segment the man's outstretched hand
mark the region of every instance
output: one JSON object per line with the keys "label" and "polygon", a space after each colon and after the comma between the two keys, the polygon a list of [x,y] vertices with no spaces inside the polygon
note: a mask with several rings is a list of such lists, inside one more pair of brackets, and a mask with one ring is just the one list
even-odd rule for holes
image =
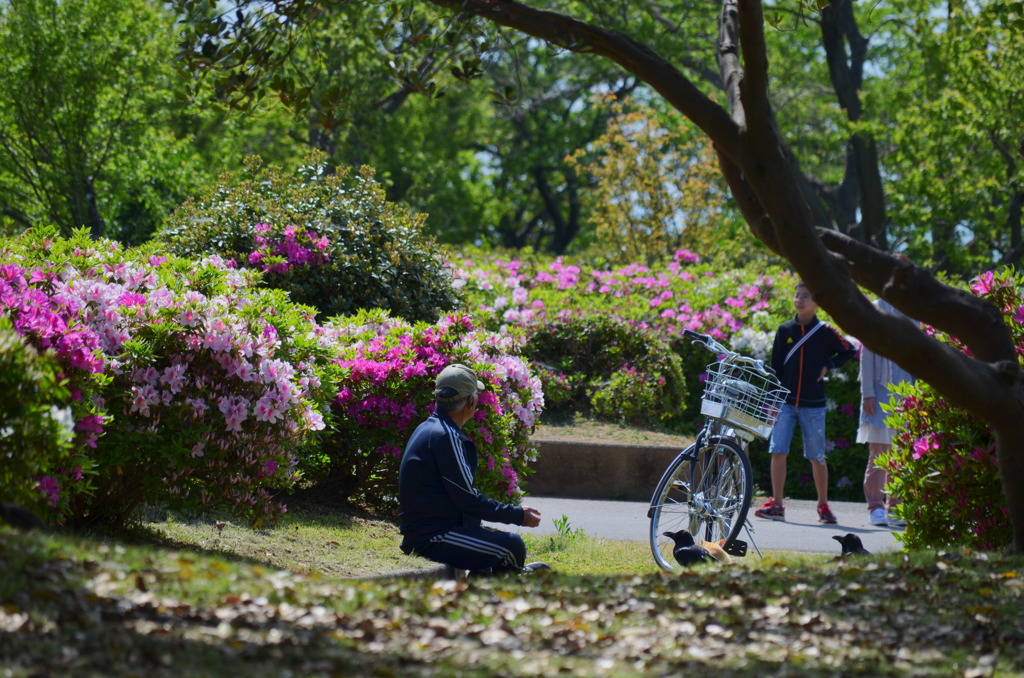
{"label": "man's outstretched hand", "polygon": [[524,516],[522,525],[528,527],[535,527],[540,524],[541,514],[537,509],[527,507],[523,507],[524,511]]}

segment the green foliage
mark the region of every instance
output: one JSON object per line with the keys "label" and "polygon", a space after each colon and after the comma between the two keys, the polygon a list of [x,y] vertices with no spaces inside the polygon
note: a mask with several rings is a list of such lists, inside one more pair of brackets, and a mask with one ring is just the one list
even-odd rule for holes
{"label": "green foliage", "polygon": [[571,394],[570,399],[556,398],[556,402],[571,406],[574,412],[593,413],[601,419],[639,426],[670,425],[679,422],[686,389],[679,357],[652,332],[643,330],[621,319],[607,316],[580,315],[554,319],[534,325],[524,353],[531,360],[557,375],[566,374]]}
{"label": "green foliage", "polygon": [[586,532],[581,528],[573,528],[567,515],[563,514],[561,517],[552,521],[556,531],[554,535],[549,536],[538,549],[531,549],[530,553],[536,554],[530,558],[540,557],[539,553],[547,553],[551,554],[570,550],[578,543],[586,540]]}
{"label": "green foliage", "polygon": [[276,98],[309,120],[310,145],[327,153],[334,165],[374,166],[390,200],[430,215],[425,227],[444,242],[492,241],[512,246],[528,245],[563,252],[580,230],[579,182],[564,158],[599,135],[607,113],[585,102],[591,92],[612,90],[627,97],[637,86],[614,65],[601,60],[580,61],[539,41],[511,41],[486,22],[453,21],[445,9],[421,2],[382,4],[358,2],[264,4],[239,15],[189,0],[173,2],[182,17],[181,60],[188,89],[199,99],[204,78],[222,103],[246,110]]}
{"label": "green foliage", "polygon": [[0,6],[0,181],[4,193],[3,214],[10,231],[45,223],[57,224],[65,234],[85,225],[96,236],[104,235],[107,221],[113,216],[112,194],[144,189],[155,178],[132,166],[128,158],[138,158],[150,124],[170,108],[170,77],[174,41],[172,17],[164,9],[141,0],[29,0]]}
{"label": "green foliage", "polygon": [[180,204],[199,189],[203,182],[212,180],[213,172],[209,170],[207,161],[195,152],[195,140],[176,137],[171,130],[154,125],[147,128],[134,143],[129,154],[112,158],[104,187],[103,204],[107,219],[106,236],[128,246],[142,245]]}
{"label": "green foliage", "polygon": [[[501,107],[489,100],[488,83],[475,79],[445,88],[445,96],[422,95],[457,79],[450,71],[463,55],[471,59],[472,45],[449,45],[451,50],[439,55],[431,40],[402,40],[389,32],[400,29],[418,36],[439,27],[435,10],[417,2],[402,16],[390,15],[372,3],[346,2],[328,4],[316,22],[307,28],[288,61],[279,83],[283,85],[292,77],[297,85],[308,83],[310,147],[324,151],[333,166],[373,166],[377,180],[386,191],[389,200],[428,215],[423,227],[441,241],[456,242],[478,239],[482,227],[495,222],[509,200],[496,196],[480,150],[494,127],[499,124]],[[520,191],[520,200],[536,199],[527,191]],[[292,98],[285,102],[301,108],[305,103]],[[389,59],[382,58],[382,50],[389,50]]]}
{"label": "green foliage", "polygon": [[266,284],[286,291],[294,301],[317,308],[321,317],[352,314],[361,309],[381,308],[410,321],[436,321],[441,311],[455,309],[457,300],[441,261],[432,251],[432,241],[421,233],[423,219],[385,200],[383,191],[373,178],[373,170],[364,166],[357,174],[343,168],[332,174],[327,173],[320,154],[312,154],[296,175],[287,175],[278,169],[262,167],[259,159],[251,158],[239,178],[226,178],[180,208],[156,237],[173,252],[184,257],[198,257],[215,253],[242,266],[251,266],[264,271]]}
{"label": "green foliage", "polygon": [[85,462],[74,458],[72,444],[74,423],[70,409],[71,392],[62,376],[61,365],[51,352],[39,352],[25,341],[14,329],[9,316],[0,312],[0,485],[3,489],[3,500],[24,505],[39,515],[56,518],[57,514],[41,484],[45,479],[71,473]]}
{"label": "green foliage", "polygon": [[889,23],[890,30],[905,29],[884,39],[911,47],[899,56],[899,86],[878,91],[879,107],[889,111],[893,121],[883,126],[891,151],[886,158],[887,194],[894,235],[907,239],[907,252],[917,262],[960,275],[972,275],[993,265],[1017,265],[1020,260],[1020,188],[1024,180],[1024,166],[1020,161],[1020,120],[1024,115],[1020,85],[1024,72],[1024,50],[1020,50],[1018,22],[1021,15],[1020,2],[998,0],[977,5],[954,4],[942,12],[907,4],[907,19]]}
{"label": "green foliage", "polygon": [[582,196],[589,226],[593,231],[594,241],[586,253],[601,255],[612,264],[644,263],[648,265],[671,256],[681,248],[708,253],[715,262],[733,264],[766,252],[749,233],[739,216],[728,207],[728,193],[711,146],[701,139],[695,129],[676,113],[660,115],[652,108],[611,100],[611,119],[604,134],[586,149],[577,150],[569,159],[572,166],[592,183]]}
{"label": "green foliage", "polygon": [[[1003,548],[1012,541],[1011,525],[1000,478],[994,433],[976,416],[950,405],[925,383],[918,383],[895,390],[899,395],[887,422],[899,432],[890,450],[878,458],[878,464],[889,470],[890,483],[886,490],[903,501],[897,512],[909,523],[901,538],[909,548],[958,546],[990,550]],[[975,293],[992,302],[1002,310],[1020,357],[1024,358],[1024,326],[1018,321],[1024,310],[1024,275],[1007,270],[995,275],[989,272],[976,279],[972,288]],[[955,338],[936,332],[938,337],[961,350],[966,350]]]}
{"label": "green foliage", "polygon": [[276,161],[302,155],[294,130],[302,127],[276,107],[265,107],[259,116],[229,120],[212,106],[195,106],[175,96],[174,52],[180,28],[166,6],[137,0],[29,0],[0,6],[0,231],[12,235],[29,227],[51,224],[59,227],[65,236],[84,225],[93,232],[132,246],[146,241],[180,203],[225,170],[238,168],[242,158],[257,152]]}

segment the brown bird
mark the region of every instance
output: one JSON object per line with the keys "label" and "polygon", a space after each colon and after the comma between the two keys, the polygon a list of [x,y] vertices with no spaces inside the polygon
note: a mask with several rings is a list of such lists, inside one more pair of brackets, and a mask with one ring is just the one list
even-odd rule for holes
{"label": "brown bird", "polygon": [[723,540],[717,542],[702,541],[701,546],[714,558],[719,562],[724,564],[732,561],[731,557],[724,549],[722,545]]}

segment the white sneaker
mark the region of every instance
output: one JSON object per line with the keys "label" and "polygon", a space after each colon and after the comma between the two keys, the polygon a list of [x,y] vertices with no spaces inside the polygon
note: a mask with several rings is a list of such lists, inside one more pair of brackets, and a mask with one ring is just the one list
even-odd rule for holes
{"label": "white sneaker", "polygon": [[907,522],[899,518],[895,515],[890,512],[887,516],[887,523],[888,527],[896,529],[901,529],[906,527]]}
{"label": "white sneaker", "polygon": [[870,511],[870,524],[877,526],[885,526],[889,525],[885,509],[881,508],[875,508]]}

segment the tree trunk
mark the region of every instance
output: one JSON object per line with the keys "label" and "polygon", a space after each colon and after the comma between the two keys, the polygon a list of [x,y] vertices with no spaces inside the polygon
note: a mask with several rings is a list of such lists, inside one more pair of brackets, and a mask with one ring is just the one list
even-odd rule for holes
{"label": "tree trunk", "polygon": [[575,174],[567,171],[564,176],[566,183],[565,194],[568,202],[566,215],[562,214],[559,197],[555,192],[547,179],[547,169],[540,167],[535,167],[532,172],[537,190],[541,197],[547,214],[552,224],[552,231],[548,249],[551,254],[558,255],[564,254],[569,244],[578,233],[580,226],[580,205]]}
{"label": "tree trunk", "polygon": [[[822,39],[833,87],[840,105],[851,122],[860,121],[862,114],[860,95],[863,79],[863,70],[868,41],[861,36],[853,13],[853,3],[848,0],[831,0],[821,13]],[[850,140],[850,150],[853,159],[852,168],[855,172],[860,195],[860,232],[862,241],[884,250],[888,248],[884,193],[876,144],[872,137],[862,134],[854,134]]]}
{"label": "tree trunk", "polygon": [[95,239],[102,238],[105,234],[105,222],[100,213],[98,206],[96,192],[94,185],[93,177],[90,176],[85,179],[86,192],[85,193],[87,220],[86,224],[90,231],[91,236]]}
{"label": "tree trunk", "polygon": [[[1014,528],[1014,541],[1011,547],[1011,553],[1021,553],[1024,540],[1020,527],[1020,519],[1024,514],[1024,495],[1019,486],[1024,475],[1024,454],[1020,454],[1024,447],[1024,426],[1019,418],[1014,422],[1010,422],[1005,426],[996,429],[996,447],[1001,483],[1009,515]],[[1024,396],[1024,390],[1019,383],[1014,390],[1019,407],[1024,410],[1021,400]]]}

